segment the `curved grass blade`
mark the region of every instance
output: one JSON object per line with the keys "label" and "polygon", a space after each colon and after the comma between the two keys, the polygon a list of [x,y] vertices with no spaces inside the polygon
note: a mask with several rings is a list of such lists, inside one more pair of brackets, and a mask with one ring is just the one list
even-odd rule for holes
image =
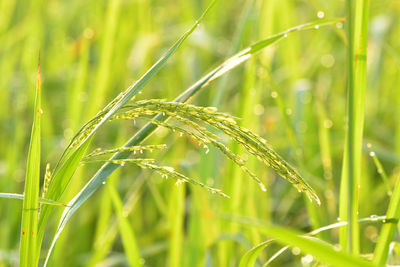
{"label": "curved grass blade", "polygon": [[273,225],[265,225],[262,227],[266,229],[266,234],[271,237],[276,239],[279,242],[283,244],[297,247],[301,249],[302,253],[307,253],[312,255],[317,258],[321,261],[332,266],[343,267],[341,266],[354,267],[371,267],[375,265],[370,262],[364,260],[347,253],[340,251],[335,250],[332,246],[328,245],[323,242],[316,241],[315,238],[306,237],[299,233],[285,228]]}
{"label": "curved grass blade", "polygon": [[252,267],[254,266],[258,256],[265,247],[266,247],[274,241],[272,240],[268,240],[264,242],[263,242],[258,245],[254,247],[248,251],[246,253],[242,258],[240,261],[239,267]]}
{"label": "curved grass blade", "polygon": [[[0,198],[15,199],[24,200],[24,196],[23,194],[11,193],[0,193]],[[59,202],[47,199],[40,197],[39,198],[39,203],[42,204],[60,206],[67,206],[66,204]]]}
{"label": "curved grass blade", "polygon": [[24,193],[25,191],[25,196],[23,200],[22,223],[20,246],[20,266],[24,267],[37,266],[37,259],[36,255],[37,249],[37,236],[39,208],[40,172],[40,164],[41,144],[40,140],[41,136],[41,116],[42,112],[41,105],[41,83],[40,60],[40,55],[39,58],[35,101],[34,116],[29,150],[28,155],[26,176]]}
{"label": "curved grass blade", "polygon": [[[248,251],[246,253],[242,258],[240,263],[240,267],[253,267],[255,263],[258,256],[264,248],[268,246],[270,243],[275,241],[275,239],[265,241],[254,247]],[[322,232],[338,228],[342,228],[347,225],[347,222],[341,221],[321,227],[305,234],[304,236],[314,236]],[[360,223],[366,223],[377,222],[384,223],[391,222],[396,222],[396,219],[393,221],[393,219],[389,219],[385,216],[369,216],[371,217],[362,218],[357,221]],[[262,266],[266,266],[269,264],[291,246],[285,246],[269,258],[267,262]],[[251,225],[256,226],[263,230],[267,234],[269,230],[263,229],[264,224]]]}
{"label": "curved grass blade", "polygon": [[[178,102],[186,102],[191,99],[194,95],[212,81],[244,62],[259,51],[268,46],[275,43],[289,34],[295,31],[315,28],[316,26],[330,24],[345,20],[341,17],[340,19],[326,20],[319,21],[297,26],[281,33],[265,39],[256,43],[248,48],[238,53],[214,69],[199,80],[180,95],[173,101]],[[69,202],[68,206],[63,213],[58,226],[57,231],[47,256],[49,256],[59,236],[67,223],[72,216],[87,199],[98,189],[111,173],[119,167],[119,165],[108,162],[103,165],[77,195]],[[159,127],[151,122],[147,124],[128,141],[124,146],[126,147],[138,145],[142,142],[156,130]],[[110,160],[117,160],[129,157],[132,152],[117,152]],[[169,117],[159,114],[153,120],[164,121]],[[114,114],[116,111],[109,116]]]}

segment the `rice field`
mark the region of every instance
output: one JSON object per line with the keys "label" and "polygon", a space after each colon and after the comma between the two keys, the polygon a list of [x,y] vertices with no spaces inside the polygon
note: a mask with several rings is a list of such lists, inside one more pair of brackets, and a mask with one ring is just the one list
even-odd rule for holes
{"label": "rice field", "polygon": [[396,266],[400,264],[400,242],[398,222],[400,217],[400,94],[397,87],[400,81],[399,0],[296,1],[282,0],[182,0],[170,1],[148,0],[90,0],[84,1],[0,0],[0,226],[0,267],[7,266],[167,266],[171,267],[204,266],[210,267],[291,266]]}

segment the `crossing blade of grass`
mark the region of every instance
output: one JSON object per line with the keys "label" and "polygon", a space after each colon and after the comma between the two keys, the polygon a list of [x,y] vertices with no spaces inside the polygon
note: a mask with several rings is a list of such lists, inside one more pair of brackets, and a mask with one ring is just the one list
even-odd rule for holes
{"label": "crossing blade of grass", "polygon": [[339,209],[339,216],[344,221],[348,221],[348,226],[340,230],[340,242],[342,247],[347,251],[351,251],[355,254],[359,254],[359,227],[357,222],[358,216],[358,192],[360,184],[362,142],[364,119],[365,91],[366,83],[366,65],[368,34],[368,15],[369,1],[359,0],[356,3],[356,12],[354,22],[353,19],[353,0],[348,0],[347,5],[349,22],[348,25],[348,83],[347,124],[346,142],[343,160],[342,176]]}
{"label": "crossing blade of grass", "polygon": [[[24,200],[24,196],[23,194],[9,193],[0,193],[0,198],[15,199]],[[39,203],[42,204],[52,205],[59,206],[67,206],[66,204],[59,202],[47,199],[40,197],[39,198]]]}
{"label": "crossing blade of grass", "polygon": [[362,267],[375,266],[375,265],[367,261],[344,252],[335,250],[333,247],[326,244],[322,242],[315,238],[306,237],[299,233],[285,228],[273,225],[266,225],[262,227],[266,229],[266,234],[271,237],[276,239],[279,242],[283,244],[297,247],[301,249],[302,253],[310,254],[321,261],[332,266],[343,267],[341,266],[352,267]]}
{"label": "crossing blade of grass", "polygon": [[[214,69],[190,87],[174,100],[176,102],[185,102],[189,100],[199,91],[209,83],[247,60],[253,55],[260,51],[264,48],[286,37],[289,33],[301,30],[312,29],[319,26],[336,23],[345,19],[341,18],[340,19],[322,20],[297,26],[275,35],[260,41],[245,49],[230,58]],[[59,236],[72,216],[79,208],[102,184],[113,171],[121,165],[108,162],[103,165],[77,195],[69,202],[68,207],[64,210],[51,246],[47,256],[48,258]],[[158,128],[158,126],[150,122],[135,134],[123,147],[128,147],[136,145],[142,142]],[[109,118],[130,99],[124,99],[123,102],[118,101],[118,108],[113,104],[106,116]],[[110,161],[128,158],[132,152],[127,151],[125,152],[119,152],[114,154]],[[169,117],[159,114],[153,119],[159,121],[164,121]],[[176,50],[176,45],[183,42],[182,37],[174,47],[170,49]],[[184,35],[185,39],[194,29],[194,27]],[[213,1],[210,6],[205,12],[205,14],[214,3]],[[133,88],[131,89],[136,93],[139,91]],[[153,65],[152,69],[156,69]],[[102,118],[103,122],[105,117]],[[205,16],[203,14],[201,18]]]}
{"label": "crossing blade of grass", "polygon": [[393,239],[400,216],[400,176],[398,176],[396,184],[395,189],[390,201],[388,210],[386,216],[390,221],[382,226],[378,242],[375,249],[374,258],[373,262],[379,266],[384,266],[386,262],[388,255],[389,250],[389,246]]}
{"label": "crossing blade of grass", "polygon": [[41,108],[41,83],[40,60],[40,55],[39,58],[35,103],[34,116],[29,150],[28,155],[26,176],[24,192],[22,219],[22,224],[20,244],[20,267],[37,266],[36,248],[37,242],[37,234],[39,210],[40,170],[41,142],[40,143],[41,133],[41,129],[40,129],[42,109]]}

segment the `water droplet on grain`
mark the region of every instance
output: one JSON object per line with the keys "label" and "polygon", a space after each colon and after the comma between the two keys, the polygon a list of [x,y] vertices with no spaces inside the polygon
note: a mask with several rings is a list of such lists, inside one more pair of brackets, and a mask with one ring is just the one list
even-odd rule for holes
{"label": "water droplet on grain", "polygon": [[376,215],[371,215],[370,218],[372,221],[377,221],[379,217]]}
{"label": "water droplet on grain", "polygon": [[278,93],[276,91],[272,91],[274,92],[271,92],[271,97],[273,98],[277,98],[278,97]]}
{"label": "water droplet on grain", "polygon": [[369,148],[373,147],[372,146],[371,143],[368,143],[367,146]]}
{"label": "water droplet on grain", "polygon": [[315,29],[319,29],[319,25],[315,25]]}
{"label": "water droplet on grain", "polygon": [[339,217],[338,216],[337,221],[341,221],[341,218]]}
{"label": "water droplet on grain", "polygon": [[136,154],[136,150],[134,150],[133,153]]}
{"label": "water droplet on grain", "polygon": [[319,18],[324,18],[325,15],[323,11],[318,11],[317,16]]}
{"label": "water droplet on grain", "polygon": [[372,151],[368,154],[372,157],[376,156],[375,155],[375,152],[373,151]]}
{"label": "water droplet on grain", "polygon": [[284,34],[284,38],[288,37],[287,36],[287,34]]}
{"label": "water droplet on grain", "polygon": [[107,183],[105,182],[104,180],[102,183],[103,185]]}
{"label": "water droplet on grain", "polygon": [[179,135],[181,138],[183,135],[182,131]]}
{"label": "water droplet on grain", "polygon": [[143,154],[143,150],[140,150],[140,154]]}
{"label": "water droplet on grain", "polygon": [[138,94],[142,94],[141,90],[140,92],[139,90]]}
{"label": "water droplet on grain", "polygon": [[150,152],[153,152],[153,149],[150,149]]}

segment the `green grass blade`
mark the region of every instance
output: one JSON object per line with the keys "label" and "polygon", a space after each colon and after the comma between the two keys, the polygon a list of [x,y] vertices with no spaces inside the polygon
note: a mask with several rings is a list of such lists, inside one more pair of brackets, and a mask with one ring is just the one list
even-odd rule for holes
{"label": "green grass blade", "polygon": [[114,185],[115,184],[108,184],[107,187],[108,191],[110,194],[111,198],[115,211],[117,215],[118,226],[123,245],[125,251],[125,255],[127,256],[130,266],[143,266],[141,259],[135,236],[134,231],[128,219],[124,214],[123,208],[123,204]]}
{"label": "green grass blade", "polygon": [[394,192],[391,198],[386,216],[389,221],[382,226],[381,231],[379,236],[379,240],[376,246],[374,256],[374,263],[380,266],[384,266],[388,257],[389,247],[390,244],[393,239],[400,216],[400,177],[398,177],[397,180]]}
{"label": "green grass blade", "polygon": [[311,239],[303,236],[299,233],[285,228],[272,225],[267,225],[263,227],[267,230],[266,234],[271,237],[276,239],[279,242],[283,244],[297,247],[301,249],[302,253],[306,253],[312,255],[321,261],[331,266],[344,267],[342,266],[351,267],[361,267],[376,266],[371,263],[344,252],[335,250],[333,247],[321,242],[317,242],[315,238]]}
{"label": "green grass blade", "polygon": [[[0,198],[15,199],[24,200],[24,196],[23,194],[9,193],[0,193]],[[39,203],[43,204],[59,206],[67,206],[66,204],[59,202],[47,199],[40,197],[39,198]]]}
{"label": "green grass blade", "polygon": [[30,144],[30,148],[28,154],[27,167],[25,185],[25,197],[23,201],[22,224],[20,246],[20,266],[37,266],[36,248],[38,235],[37,231],[38,225],[39,205],[40,175],[40,164],[41,144],[40,140],[41,136],[41,129],[40,129],[42,109],[41,108],[41,83],[40,62],[40,58],[39,56],[38,74],[36,91],[34,115]]}
{"label": "green grass blade", "polygon": [[[283,38],[287,37],[287,34],[295,31],[315,28],[317,26],[340,21],[344,19],[332,19],[334,20],[319,21],[297,26],[278,34],[263,40],[243,50],[227,60],[206,75],[190,87],[174,100],[177,102],[186,102],[210,82],[215,79],[244,62],[252,55]],[[120,165],[108,162],[103,165],[79,193],[69,202],[68,207],[64,211],[58,227],[57,232],[53,240],[48,256],[48,258],[54,245],[59,236],[69,220],[75,212],[103,183],[112,172],[117,169]],[[148,123],[123,146],[127,147],[137,145],[143,141],[159,127],[152,123]],[[129,100],[124,93],[124,101],[118,100],[107,113],[108,119]],[[178,44],[180,45],[194,29],[197,24],[204,16],[204,13],[196,24],[172,47],[170,51],[175,51]],[[131,152],[117,152],[110,160],[116,160],[128,158]],[[154,118],[154,120],[164,121],[168,117],[161,114]],[[159,68],[154,66],[145,75],[151,75],[150,71],[154,71]],[[137,84],[143,87],[146,80],[139,83],[140,79],[134,86]],[[137,93],[139,91],[132,87],[129,92]],[[205,12],[206,13],[214,3],[214,1]],[[162,64],[160,59],[156,64]],[[168,53],[166,55],[172,55]]]}
{"label": "green grass blade", "polygon": [[360,184],[361,166],[362,137],[363,135],[366,76],[366,64],[368,33],[368,13],[369,1],[358,0],[356,3],[356,14],[353,22],[353,0],[348,0],[347,5],[349,22],[348,27],[348,38],[349,42],[348,61],[348,100],[347,115],[348,121],[346,137],[346,142],[343,160],[339,213],[341,219],[348,222],[348,226],[340,231],[340,242],[343,248],[356,254],[359,254],[359,227],[357,222],[358,216],[358,189]]}

